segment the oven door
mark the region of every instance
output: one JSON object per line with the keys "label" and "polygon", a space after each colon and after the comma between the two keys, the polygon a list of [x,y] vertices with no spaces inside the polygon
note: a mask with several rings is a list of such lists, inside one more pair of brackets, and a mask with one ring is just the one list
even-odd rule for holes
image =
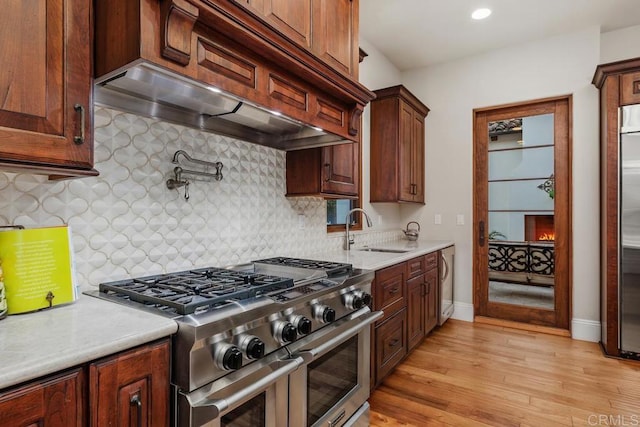
{"label": "oven door", "polygon": [[369,396],[370,386],[370,325],[382,316],[382,312],[370,312],[370,308],[366,307],[350,315],[289,346],[294,357],[302,357],[305,362],[302,367],[290,374],[289,393],[290,402],[289,407],[289,426],[335,426],[368,424],[367,410],[366,402]]}
{"label": "oven door", "polygon": [[236,426],[265,427],[287,427],[288,383],[288,376],[305,362],[301,357],[285,359],[289,354],[277,352],[238,370],[190,393],[176,392],[177,425],[181,427],[205,426],[210,427]]}

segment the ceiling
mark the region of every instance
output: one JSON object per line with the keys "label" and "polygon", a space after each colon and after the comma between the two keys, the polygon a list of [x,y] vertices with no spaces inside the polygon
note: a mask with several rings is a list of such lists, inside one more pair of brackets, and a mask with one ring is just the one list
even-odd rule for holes
{"label": "ceiling", "polygon": [[[453,60],[496,49],[528,42],[599,25],[604,32],[640,24],[640,0],[409,0],[362,0],[360,4],[360,35],[381,52],[401,71]],[[493,12],[490,17],[482,21],[475,21],[470,18],[471,12],[480,7],[489,7]]]}

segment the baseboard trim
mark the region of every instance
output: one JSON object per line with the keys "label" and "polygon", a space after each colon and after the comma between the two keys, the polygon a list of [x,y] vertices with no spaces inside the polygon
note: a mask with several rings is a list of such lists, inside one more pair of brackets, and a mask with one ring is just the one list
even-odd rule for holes
{"label": "baseboard trim", "polygon": [[458,302],[454,301],[454,310],[451,316],[452,319],[455,319],[470,322],[474,322],[474,309],[473,304]]}
{"label": "baseboard trim", "polygon": [[599,321],[595,321],[591,320],[574,318],[572,321],[572,338],[578,340],[588,341],[593,342],[599,342],[601,339],[601,325]]}

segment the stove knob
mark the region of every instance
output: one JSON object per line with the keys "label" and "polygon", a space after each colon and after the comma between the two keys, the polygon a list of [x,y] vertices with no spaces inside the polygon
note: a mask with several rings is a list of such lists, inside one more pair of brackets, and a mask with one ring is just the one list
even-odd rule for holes
{"label": "stove knob", "polygon": [[352,310],[357,310],[363,307],[364,303],[362,298],[354,292],[352,293],[347,293],[343,295],[343,303],[346,308]]}
{"label": "stove knob", "polygon": [[335,321],[336,311],[331,308],[327,306],[321,305],[313,305],[313,312],[315,319],[322,323],[329,323]]}
{"label": "stove knob", "polygon": [[296,340],[297,334],[296,327],[287,321],[278,321],[274,323],[273,332],[274,338],[282,343],[292,342]]}
{"label": "stove knob", "polygon": [[372,301],[372,297],[369,293],[362,291],[358,290],[353,292],[354,294],[355,295],[361,298],[363,302],[363,305],[367,305],[368,307],[371,303]]}
{"label": "stove knob", "polygon": [[297,332],[302,335],[306,335],[310,333],[312,329],[312,324],[311,320],[304,316],[298,315],[294,315],[289,318],[290,322],[297,328]]}
{"label": "stove knob", "polygon": [[265,345],[263,341],[256,337],[251,335],[243,335],[237,340],[239,348],[245,353],[248,359],[258,359],[264,356],[265,352]]}
{"label": "stove knob", "polygon": [[234,370],[238,369],[242,367],[242,354],[240,350],[234,345],[226,343],[223,343],[214,345],[214,358],[216,363],[219,368],[226,370]]}

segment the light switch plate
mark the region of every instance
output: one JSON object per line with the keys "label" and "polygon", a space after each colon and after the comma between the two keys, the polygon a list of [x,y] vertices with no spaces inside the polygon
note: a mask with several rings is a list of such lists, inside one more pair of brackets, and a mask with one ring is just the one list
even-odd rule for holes
{"label": "light switch plate", "polygon": [[435,214],[434,218],[434,222],[436,225],[440,225],[442,222],[442,218],[441,214]]}
{"label": "light switch plate", "polygon": [[458,214],[456,218],[456,224],[459,225],[464,225],[464,215],[462,214]]}

